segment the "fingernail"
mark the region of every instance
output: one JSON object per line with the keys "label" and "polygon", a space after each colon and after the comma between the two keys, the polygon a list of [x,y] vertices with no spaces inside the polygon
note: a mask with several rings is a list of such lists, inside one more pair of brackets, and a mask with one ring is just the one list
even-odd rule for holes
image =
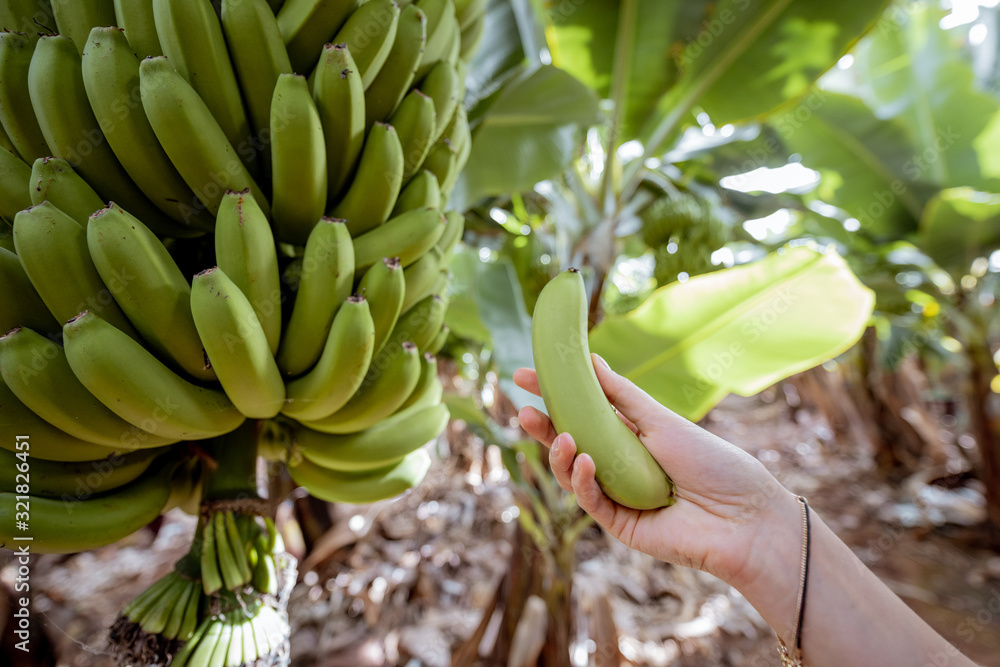
{"label": "fingernail", "polygon": [[601,355],[595,353],[595,355],[600,364],[605,368],[609,370],[610,370],[610,367],[607,362],[603,358]]}
{"label": "fingernail", "polygon": [[551,455],[556,456],[560,454],[562,448],[561,446],[562,440],[561,436],[557,435],[552,444],[551,449]]}

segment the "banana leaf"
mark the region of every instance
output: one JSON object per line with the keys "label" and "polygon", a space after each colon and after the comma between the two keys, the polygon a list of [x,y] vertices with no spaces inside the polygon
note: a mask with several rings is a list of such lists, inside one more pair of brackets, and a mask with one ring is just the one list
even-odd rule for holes
{"label": "banana leaf", "polygon": [[941,191],[925,208],[918,236],[918,246],[942,268],[950,272],[956,280],[968,273],[972,260],[981,257],[987,257],[994,251],[1000,248],[1000,195],[983,193],[969,188],[954,188]]}

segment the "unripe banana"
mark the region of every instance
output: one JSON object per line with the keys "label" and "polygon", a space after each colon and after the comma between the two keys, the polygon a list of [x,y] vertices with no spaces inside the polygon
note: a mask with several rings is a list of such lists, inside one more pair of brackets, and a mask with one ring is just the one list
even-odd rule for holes
{"label": "unripe banana", "polygon": [[231,145],[236,148],[246,165],[252,169],[255,155],[250,137],[250,126],[242,103],[240,91],[228,52],[219,18],[209,2],[177,2],[173,0],[153,0],[153,11],[158,38],[164,54],[177,72],[188,81],[211,112]]}
{"label": "unripe banana", "polygon": [[354,59],[362,79],[363,86],[366,90],[372,83],[385,63],[392,48],[398,26],[400,10],[394,0],[369,0],[352,13],[331,41],[340,44],[346,44]]}
{"label": "unripe banana", "polygon": [[276,353],[280,341],[281,329],[281,308],[282,298],[278,263],[274,238],[267,218],[249,191],[237,192],[228,191],[221,201],[215,229],[215,250],[217,264],[248,298],[265,333],[272,354]]}
{"label": "unripe banana", "polygon": [[488,0],[455,0],[455,11],[460,27],[463,31],[479,19],[485,14],[488,3]]}
{"label": "unripe banana", "polygon": [[31,181],[31,167],[27,164],[17,155],[5,148],[0,148],[0,217],[11,222],[19,211],[31,205],[31,198],[29,190],[29,185]]}
{"label": "unripe banana", "polygon": [[442,326],[448,305],[447,301],[437,293],[422,299],[409,309],[398,321],[387,344],[387,349],[392,349],[390,345],[397,345],[403,341],[412,341],[421,352],[426,352],[436,337]]}
{"label": "unripe banana", "polygon": [[[92,395],[76,376],[68,361],[65,350],[56,343],[29,329],[16,328],[0,337],[0,371],[6,384],[22,403],[39,416],[61,430],[85,441],[117,449],[151,448],[171,443],[181,439],[155,435],[121,419]],[[131,341],[124,333],[120,335]]]}
{"label": "unripe banana", "polygon": [[272,214],[279,238],[285,241],[300,244],[304,243],[312,229],[323,215],[326,206],[328,181],[326,148],[321,121],[305,77],[292,74],[280,74],[273,92],[270,121],[273,195],[272,202]]}
{"label": "unripe banana", "polygon": [[458,154],[451,145],[449,139],[444,139],[432,147],[420,168],[432,173],[439,182],[442,192],[449,192],[452,182],[458,171]]}
{"label": "unripe banana", "polygon": [[421,367],[420,356],[416,346],[407,341],[389,353],[380,354],[373,362],[360,388],[342,408],[326,418],[303,422],[307,427],[325,433],[352,433],[366,429],[392,414],[404,403],[419,381]]}
{"label": "unripe banana", "polygon": [[0,301],[0,331],[8,331],[19,325],[45,334],[54,334],[60,330],[59,323],[52,315],[30,281],[15,253],[0,247],[0,294],[9,295],[17,295],[17,298],[5,298]]}
{"label": "unripe banana", "polygon": [[403,273],[405,285],[405,296],[402,301],[400,312],[405,313],[418,302],[433,293],[434,288],[437,284],[443,259],[443,255],[438,248],[434,246],[429,252],[405,269]]}
{"label": "unripe banana", "polygon": [[6,134],[20,156],[29,165],[39,158],[48,156],[53,153],[47,145],[31,106],[28,85],[28,73],[32,56],[38,40],[37,35],[29,35],[18,33],[0,32],[0,121]]}
{"label": "unripe banana", "polygon": [[426,170],[420,170],[402,190],[391,213],[391,217],[395,217],[409,210],[421,208],[441,208],[441,192],[435,176]]}
{"label": "unripe banana", "polygon": [[[30,492],[33,497],[45,497],[61,499],[67,501],[88,499],[94,496],[110,492],[136,480],[149,468],[153,461],[168,450],[157,448],[119,455],[115,454],[99,460],[72,462],[51,461],[39,459],[31,452],[30,473]],[[0,449],[0,469],[6,471],[0,480],[0,492],[16,493],[16,479],[13,473],[20,458],[13,453]],[[37,435],[33,433],[31,450],[33,450]]]}
{"label": "unripe banana", "polygon": [[464,234],[465,218],[463,214],[453,210],[446,214],[447,223],[444,231],[436,246],[441,252],[443,256],[442,265],[446,264],[452,255],[456,246]]}
{"label": "unripe banana", "polygon": [[328,197],[331,202],[336,200],[351,176],[365,141],[365,108],[364,89],[360,74],[350,51],[343,44],[327,44],[322,50],[322,54],[311,81],[313,96],[321,119],[326,146],[328,180]]}
{"label": "unripe banana", "polygon": [[426,18],[422,11],[414,5],[410,5],[401,11],[395,38],[388,56],[379,73],[365,92],[366,125],[370,127],[374,122],[387,120],[394,112],[412,85],[422,56],[426,37]]}
{"label": "unripe banana", "polygon": [[294,71],[304,74],[310,72],[315,65],[325,44],[332,41],[331,36],[335,34],[345,21],[361,5],[360,0],[286,0],[277,13],[278,26],[288,52]]}
{"label": "unripe banana", "polygon": [[331,470],[359,472],[383,468],[396,462],[438,436],[447,425],[449,417],[448,408],[441,404],[428,407],[387,418],[363,431],[346,435],[330,435],[303,428],[296,429],[294,433],[294,443],[304,457],[316,464]]}
{"label": "unripe banana", "polygon": [[225,191],[249,189],[263,210],[269,214],[269,208],[263,194],[209,109],[186,80],[177,73],[165,57],[144,59],[140,65],[140,88],[143,107],[159,142],[187,184],[213,215],[217,214],[219,202]]}
{"label": "unripe banana", "polygon": [[445,324],[428,347],[428,353],[438,355],[446,344],[450,331],[449,327]]}
{"label": "unripe banana", "polygon": [[47,0],[5,0],[0,6],[0,29],[24,32],[36,32],[40,27],[47,26],[50,30],[55,28],[55,23],[52,13],[51,3]]}
{"label": "unripe banana", "polygon": [[48,157],[37,159],[32,167],[29,192],[32,204],[39,205],[47,201],[68,215],[84,229],[87,225],[89,216],[105,206],[99,195],[74,171],[70,164],[61,158]]}
{"label": "unripe banana", "polygon": [[409,414],[425,408],[440,404],[443,396],[443,386],[437,374],[437,359],[433,353],[427,352],[422,355],[421,372],[417,385],[406,400],[389,419],[395,419],[405,413]]}
{"label": "unripe banana", "polygon": [[315,497],[328,502],[338,502],[360,504],[372,503],[399,495],[421,482],[432,464],[430,457],[424,450],[418,450],[405,457],[399,462],[377,470],[359,473],[341,472],[326,469],[303,458],[295,464],[289,464],[289,471],[292,478],[296,483],[305,488]]}
{"label": "unripe banana", "polygon": [[[159,56],[163,54],[156,31],[153,9],[153,0],[114,0],[115,21],[114,25],[123,30],[133,53],[140,59],[152,56]],[[101,26],[107,24],[91,24]]]}
{"label": "unripe banana", "polygon": [[194,377],[203,380],[213,380],[216,374],[205,363],[203,347],[194,325],[190,305],[190,286],[164,245],[143,223],[118,206],[112,204],[91,216],[87,230],[88,246],[98,272],[118,304],[149,346],[156,352]]}
{"label": "unripe banana", "polygon": [[579,452],[589,454],[594,461],[597,479],[605,493],[615,502],[637,509],[654,509],[674,503],[672,482],[635,434],[620,419],[605,395],[597,378],[589,350],[587,326],[588,302],[582,276],[575,269],[559,274],[544,287],[538,298],[533,315],[532,336],[534,362],[543,399],[553,425],[558,432],[568,432],[573,436]]}
{"label": "unripe banana", "polygon": [[448,140],[459,156],[460,168],[464,165],[464,159],[467,159],[466,153],[471,152],[471,133],[468,121],[467,113],[463,105],[459,104],[456,109],[448,126],[445,130],[444,135]]}
{"label": "unripe banana", "polygon": [[437,64],[449,55],[452,47],[452,32],[458,30],[457,21],[455,17],[455,3],[451,0],[421,0],[415,4],[425,13],[427,20],[427,36],[424,56],[417,74],[417,80],[421,79]]}
{"label": "unripe banana", "polygon": [[485,17],[482,16],[475,20],[467,27],[462,29],[460,36],[459,58],[464,61],[469,61],[478,49],[482,42],[485,32]]}
{"label": "unripe banana", "polygon": [[321,355],[314,368],[305,375],[288,383],[287,388],[288,403],[283,408],[283,413],[297,420],[312,420],[325,418],[343,407],[359,388],[365,377],[373,355],[375,334],[374,324],[367,300],[361,296],[351,296],[337,312]]}
{"label": "unripe banana", "polygon": [[94,315],[85,313],[64,324],[64,341],[67,359],[74,373],[93,395],[127,421],[160,436],[177,440],[194,440],[215,437],[232,431],[244,421],[244,417],[222,392],[193,385],[169,369],[138,343]]}
{"label": "unripe banana", "polygon": [[191,290],[191,311],[208,358],[225,392],[243,415],[256,419],[267,419],[277,415],[285,401],[285,389],[280,372],[268,345],[267,338],[249,300],[221,270],[216,267],[197,274],[194,278]]}
{"label": "unripe banana", "polygon": [[354,274],[354,247],[344,221],[324,217],[314,228],[306,244],[297,292],[290,319],[283,335],[277,358],[279,366],[286,375],[297,376],[307,371],[319,358],[337,310],[351,292]]}
{"label": "unripe banana", "polygon": [[79,54],[83,53],[92,26],[106,26],[115,25],[116,18],[113,0],[81,0],[65,1],[57,0],[51,4],[58,33],[66,36],[71,40]]}
{"label": "unripe banana", "polygon": [[445,228],[445,218],[438,209],[426,208],[409,211],[358,237],[354,241],[355,273],[359,274],[384,257],[398,257],[405,268],[418,259],[435,245]]}
{"label": "unripe banana", "polygon": [[455,67],[446,61],[441,61],[431,68],[421,82],[419,87],[422,92],[432,98],[436,112],[435,129],[431,142],[433,144],[439,140],[448,126],[459,103],[462,83]]}
{"label": "unripe banana", "polygon": [[[151,471],[141,478],[109,494],[87,500],[68,502],[61,500],[32,497],[30,503],[30,518],[31,552],[36,553],[74,553],[97,548],[117,541],[135,532],[156,518],[167,502],[170,491],[169,479],[174,467],[169,465]],[[15,526],[16,497],[12,494],[0,493],[0,543],[9,546],[15,545],[14,538],[23,535]]]}
{"label": "unripe banana", "polygon": [[399,316],[404,299],[406,286],[404,273],[397,258],[384,258],[382,262],[377,262],[364,274],[357,291],[368,300],[375,328],[374,347],[375,355],[379,352],[387,340]]}
{"label": "unripe banana", "polygon": [[345,220],[352,236],[356,237],[384,223],[389,217],[401,189],[404,163],[403,150],[396,131],[392,126],[384,123],[376,123],[369,132],[356,174],[348,191],[333,210],[332,215]]}
{"label": "unripe banana", "polygon": [[67,215],[48,202],[18,212],[14,225],[14,239],[18,257],[26,273],[40,296],[57,321],[64,322],[84,310],[91,310],[132,337],[138,339],[138,334],[117,304],[94,265],[88,247],[86,230]]}
{"label": "unripe banana", "polygon": [[419,90],[415,89],[408,93],[399,108],[394,114],[390,121],[397,130],[404,155],[404,168],[403,175],[404,181],[409,179],[424,161],[433,144],[436,125],[436,114],[433,100]]}

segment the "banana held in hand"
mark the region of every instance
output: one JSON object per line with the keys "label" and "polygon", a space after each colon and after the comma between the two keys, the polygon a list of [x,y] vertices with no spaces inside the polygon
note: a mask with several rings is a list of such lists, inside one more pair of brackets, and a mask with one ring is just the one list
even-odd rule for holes
{"label": "banana held in hand", "polygon": [[582,277],[578,271],[570,270],[558,275],[544,287],[535,306],[532,328],[534,362],[543,399],[555,430],[572,434],[579,452],[592,456],[596,467],[596,477],[605,493],[616,502],[637,509],[653,509],[673,504],[673,486],[671,481],[635,434],[623,423],[607,399],[598,381],[589,350],[587,327],[588,302]]}

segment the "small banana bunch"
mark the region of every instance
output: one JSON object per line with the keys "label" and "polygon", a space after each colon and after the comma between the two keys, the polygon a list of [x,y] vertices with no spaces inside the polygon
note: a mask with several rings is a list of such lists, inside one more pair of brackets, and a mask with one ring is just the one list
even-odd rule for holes
{"label": "small banana bunch", "polygon": [[286,621],[271,607],[260,601],[248,605],[235,605],[226,612],[208,617],[198,626],[193,635],[173,657],[169,663],[173,667],[234,667],[259,664],[270,665],[278,663],[282,655],[287,655],[289,629]]}
{"label": "small banana bunch", "polygon": [[227,510],[215,513],[205,520],[201,535],[200,571],[205,595],[211,595],[223,589],[237,591],[249,585],[258,592],[270,595],[277,595],[278,582],[275,557],[284,551],[283,543],[270,518],[266,520],[266,530],[262,530],[253,516]]}
{"label": "small banana bunch", "polygon": [[110,631],[110,637],[113,645],[131,648],[127,651],[134,662],[148,664],[155,661],[158,656],[172,654],[185,642],[189,640],[198,626],[204,600],[200,582],[186,572],[180,572],[183,560],[172,571],[144,591],[126,606]]}

